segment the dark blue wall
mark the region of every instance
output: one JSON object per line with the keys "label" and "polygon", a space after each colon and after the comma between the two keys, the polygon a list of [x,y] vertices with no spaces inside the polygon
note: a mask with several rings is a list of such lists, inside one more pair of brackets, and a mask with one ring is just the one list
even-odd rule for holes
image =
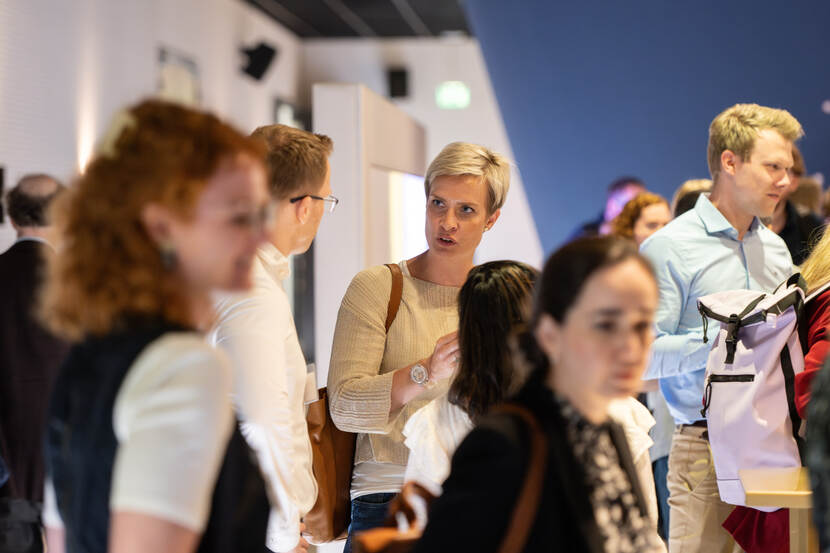
{"label": "dark blue wall", "polygon": [[557,247],[577,223],[598,214],[607,184],[622,173],[641,176],[651,189],[668,196],[686,178],[709,177],[705,154],[709,123],[718,112],[740,101],[786,108],[801,121],[807,135],[800,143],[809,171],[830,175],[830,116],[821,111],[821,103],[830,97],[830,0],[813,0],[791,3],[767,1],[584,0],[577,2],[547,0],[466,0],[468,15],[481,45],[545,250]]}

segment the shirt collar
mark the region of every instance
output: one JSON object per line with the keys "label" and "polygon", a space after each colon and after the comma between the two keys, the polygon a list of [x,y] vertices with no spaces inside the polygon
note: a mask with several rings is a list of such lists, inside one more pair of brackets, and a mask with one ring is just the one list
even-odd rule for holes
{"label": "shirt collar", "polygon": [[[736,240],[738,239],[738,232],[718,209],[713,205],[709,199],[708,194],[700,194],[696,203],[694,209],[704,226],[708,234],[723,233]],[[756,231],[761,221],[755,216],[747,232],[750,233]]]}
{"label": "shirt collar", "polygon": [[39,237],[29,236],[24,236],[16,239],[14,243],[15,244],[28,241],[42,243],[54,249],[52,245],[48,241],[44,239]]}
{"label": "shirt collar", "polygon": [[266,243],[259,247],[257,254],[267,273],[272,276],[275,280],[281,281],[287,279],[290,275],[290,259],[284,255],[271,243]]}

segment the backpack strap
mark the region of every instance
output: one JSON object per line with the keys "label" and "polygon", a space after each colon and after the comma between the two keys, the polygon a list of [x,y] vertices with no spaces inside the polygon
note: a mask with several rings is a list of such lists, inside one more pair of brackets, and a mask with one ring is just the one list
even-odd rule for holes
{"label": "backpack strap", "polygon": [[528,428],[530,436],[530,455],[526,475],[512,512],[506,532],[497,553],[519,553],[524,550],[529,534],[537,515],[542,493],[547,464],[547,440],[535,417],[528,409],[513,403],[507,403],[496,407],[493,411],[518,416]]}
{"label": "backpack strap", "polygon": [[403,280],[402,272],[398,264],[385,264],[391,273],[392,278],[392,282],[390,295],[387,310],[387,315],[385,323],[385,329],[387,333],[395,319],[400,306],[402,296]]}
{"label": "backpack strap", "polygon": [[795,376],[791,358],[790,348],[786,344],[782,350],[780,356],[780,365],[784,376],[785,392],[788,408],[789,415],[791,420],[792,434],[797,446],[802,465],[805,465],[806,461],[805,453],[806,451],[806,444],[800,433],[801,427],[803,422],[798,412],[795,401]]}
{"label": "backpack strap", "polygon": [[811,301],[829,289],[830,289],[830,280],[827,282],[820,286],[805,298],[804,302],[806,303]]}

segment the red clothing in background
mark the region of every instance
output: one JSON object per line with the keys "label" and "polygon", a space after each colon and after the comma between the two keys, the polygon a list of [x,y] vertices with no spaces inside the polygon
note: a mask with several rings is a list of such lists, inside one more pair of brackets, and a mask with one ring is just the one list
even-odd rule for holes
{"label": "red clothing in background", "polygon": [[805,315],[808,322],[808,338],[807,345],[808,349],[805,355],[805,366],[804,371],[795,377],[795,401],[800,416],[806,419],[806,408],[810,398],[811,382],[817,371],[821,368],[830,348],[830,343],[827,339],[827,328],[830,323],[830,290],[824,292],[807,304]]}
{"label": "red clothing in background", "polygon": [[[789,529],[788,508],[768,513],[746,507],[738,506],[722,525],[747,553],[789,553]],[[802,419],[806,419],[806,411],[809,401],[812,380],[822,366],[830,347],[828,340],[827,328],[830,323],[830,289],[821,294],[805,306],[805,318],[808,324],[807,345],[804,371],[795,377],[795,399],[797,410]]]}

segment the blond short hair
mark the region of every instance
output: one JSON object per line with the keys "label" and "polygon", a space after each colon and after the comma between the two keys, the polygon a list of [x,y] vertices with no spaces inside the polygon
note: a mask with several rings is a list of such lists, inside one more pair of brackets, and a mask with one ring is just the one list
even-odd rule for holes
{"label": "blond short hair", "polygon": [[710,126],[708,147],[707,151],[709,168],[712,179],[716,184],[721,168],[721,154],[727,150],[731,151],[744,161],[751,155],[759,131],[767,129],[774,130],[791,143],[804,135],[803,130],[799,122],[786,110],[767,107],[756,104],[737,104],[716,115]]}
{"label": "blond short hair", "polygon": [[428,198],[432,184],[437,177],[444,176],[450,176],[471,175],[483,178],[488,187],[488,213],[492,214],[503,206],[510,186],[510,162],[503,156],[483,146],[471,143],[459,142],[453,142],[444,147],[428,167],[425,179],[425,192]]}

